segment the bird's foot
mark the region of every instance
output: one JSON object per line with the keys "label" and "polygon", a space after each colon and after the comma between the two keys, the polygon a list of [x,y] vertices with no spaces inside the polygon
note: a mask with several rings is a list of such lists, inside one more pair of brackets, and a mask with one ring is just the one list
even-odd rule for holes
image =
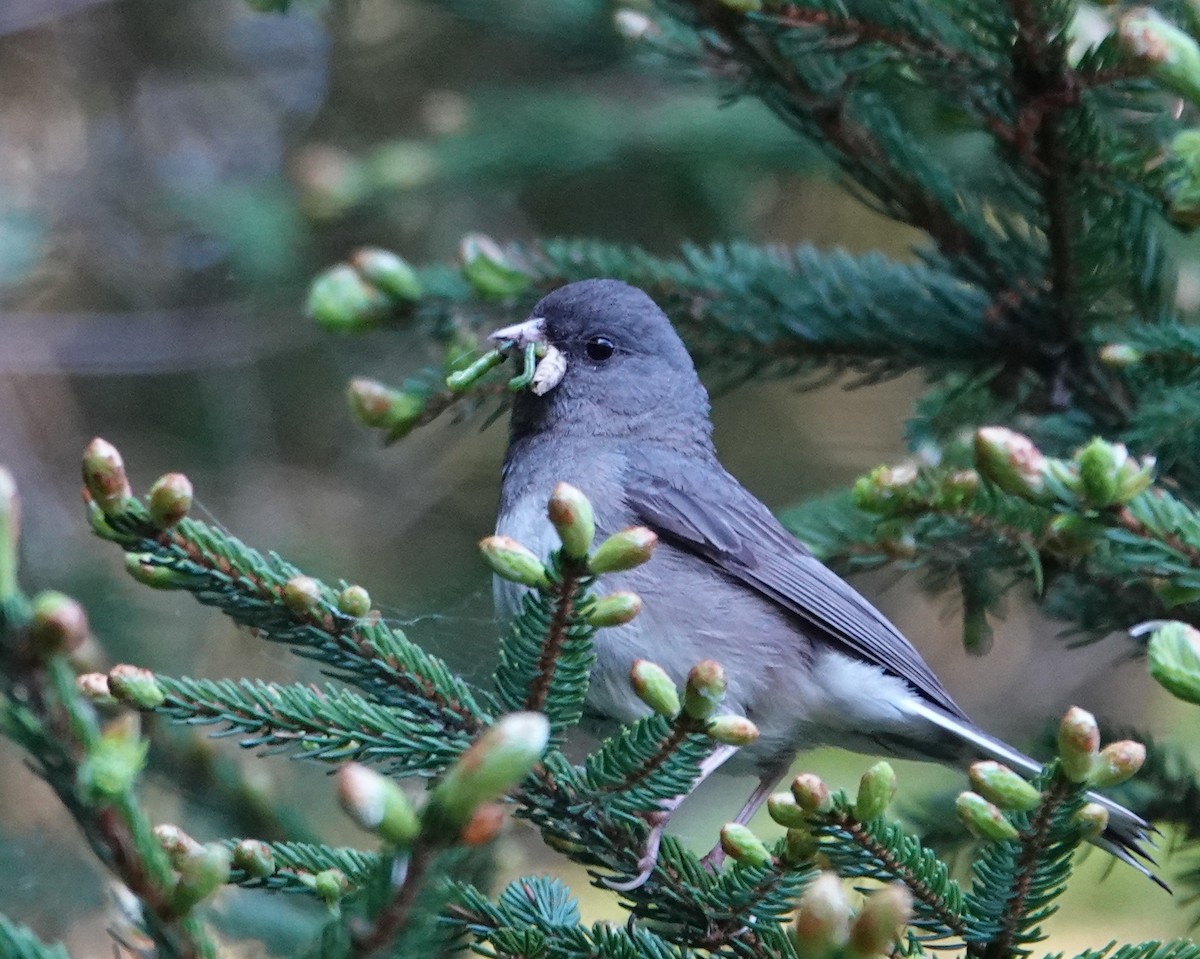
{"label": "bird's foot", "polygon": [[657,860],[662,838],[669,816],[668,812],[653,814],[649,819],[651,830],[647,837],[644,851],[637,864],[638,872],[628,880],[618,881],[608,878],[601,880],[607,888],[620,892],[628,892],[639,888],[646,883],[657,864]]}

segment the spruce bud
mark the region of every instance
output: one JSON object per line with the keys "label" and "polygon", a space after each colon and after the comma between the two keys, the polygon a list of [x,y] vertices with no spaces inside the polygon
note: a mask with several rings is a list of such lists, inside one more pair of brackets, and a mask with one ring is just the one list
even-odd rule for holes
{"label": "spruce bud", "polygon": [[[1117,342],[1106,344],[1098,350],[1098,357],[1101,363],[1112,368],[1124,368],[1136,365],[1144,359],[1142,352],[1135,347],[1129,344]],[[1200,132],[1188,131],[1188,135],[1196,138],[1197,150],[1200,153]],[[1176,138],[1177,143],[1185,133]]]}
{"label": "spruce bud", "polygon": [[1121,740],[1109,744],[1101,750],[1088,780],[1089,785],[1102,789],[1117,785],[1130,779],[1140,771],[1146,759],[1146,749],[1143,744],[1130,740]]}
{"label": "spruce bud", "polygon": [[1100,734],[1094,715],[1080,708],[1072,706],[1065,715],[1058,730],[1058,747],[1062,770],[1068,780],[1075,783],[1082,783],[1088,780],[1098,757]]}
{"label": "spruce bud", "polygon": [[649,560],[658,542],[658,537],[654,532],[644,527],[631,527],[611,536],[602,543],[588,561],[589,570],[597,575],[631,570],[643,564]]}
{"label": "spruce bud", "polygon": [[406,848],[420,832],[420,822],[407,796],[393,781],[358,763],[349,763],[340,768],[337,775],[337,791],[340,804],[350,818],[363,829],[374,833],[392,845]]}
{"label": "spruce bud", "polygon": [[419,300],[423,292],[421,281],[413,267],[398,255],[385,249],[368,247],[357,250],[350,258],[350,263],[367,282],[377,288],[393,301],[408,302]]}
{"label": "spruce bud", "polygon": [[625,591],[618,591],[595,601],[588,609],[585,616],[587,623],[596,628],[609,628],[624,625],[632,621],[641,611],[643,607],[642,601],[636,593]]}
{"label": "spruce bud", "polygon": [[83,645],[89,634],[88,620],[82,605],[70,597],[56,591],[46,591],[36,595],[32,602],[32,617],[30,625],[30,635],[37,653],[45,659],[55,655],[70,653]]}
{"label": "spruce bud", "polygon": [[92,499],[105,514],[121,513],[132,498],[132,490],[125,471],[123,460],[118,450],[105,440],[98,437],[91,441],[84,451],[82,466],[84,484]]}
{"label": "spruce bud", "polygon": [[574,560],[584,560],[590,551],[595,533],[595,525],[593,509],[589,500],[579,489],[565,482],[560,482],[554,489],[548,504],[548,515],[560,538],[564,555]]}
{"label": "spruce bud", "polygon": [[310,885],[316,895],[324,901],[328,907],[336,911],[341,900],[352,888],[348,879],[342,871],[336,868],[332,868],[313,874],[306,884]]}
{"label": "spruce bud", "polygon": [[1096,436],[1092,441],[1078,451],[1074,458],[1079,470],[1083,494],[1089,504],[1095,507],[1106,507],[1116,502],[1119,488],[1118,473],[1128,457],[1126,447],[1120,443],[1110,443]]}
{"label": "spruce bud", "polygon": [[613,14],[613,23],[618,34],[628,41],[635,42],[660,34],[661,30],[653,20],[640,11],[628,8],[620,8]]}
{"label": "spruce bud", "polygon": [[529,549],[510,537],[501,535],[492,535],[480,541],[479,547],[485,561],[495,574],[503,579],[532,588],[545,589],[549,587],[549,579],[544,565]]}
{"label": "spruce bud", "polygon": [[683,701],[683,712],[690,718],[696,720],[707,720],[714,714],[724,697],[727,683],[723,668],[714,660],[704,660],[692,668],[688,675],[685,686]]}
{"label": "spruce bud", "polygon": [[300,615],[307,615],[318,609],[322,602],[322,592],[320,584],[314,578],[303,575],[298,575],[287,580],[282,589],[282,598],[286,606],[293,612]]}
{"label": "spruce bud", "polygon": [[373,326],[387,311],[390,305],[388,295],[368,280],[350,264],[338,264],[317,276],[309,288],[306,305],[306,314],[328,331],[338,333],[359,332]]}
{"label": "spruce bud", "polygon": [[347,395],[352,414],[359,423],[370,428],[387,430],[390,439],[397,439],[405,435],[415,427],[426,406],[426,396],[419,394],[394,390],[379,382],[364,378],[354,378],[349,384]]}
{"label": "spruce bud", "polygon": [[188,514],[193,502],[193,488],[190,479],[182,473],[168,473],[158,479],[151,488],[149,495],[149,511],[152,522],[160,529],[167,529],[173,527]]}
{"label": "spruce bud", "polygon": [[896,793],[897,779],[893,768],[884,760],[870,767],[862,776],[854,807],[855,816],[862,822],[879,817],[886,811]]}
{"label": "spruce bud", "polygon": [[852,494],[854,505],[864,511],[874,513],[886,513],[910,501],[918,479],[917,468],[911,464],[902,464],[894,467],[883,465],[876,468],[869,474],[858,479],[854,484]]}
{"label": "spruce bud", "polygon": [[87,754],[78,771],[79,793],[91,802],[110,802],[126,795],[132,788],[145,762],[149,743],[139,737],[135,728],[124,724],[114,724],[89,746]]}
{"label": "spruce bud", "polygon": [[109,690],[107,674],[98,672],[82,673],[76,677],[76,689],[88,700],[99,705],[110,705],[118,702]]}
{"label": "spruce bud", "polygon": [[795,777],[791,785],[791,792],[798,805],[807,813],[820,815],[830,812],[833,807],[833,801],[829,788],[819,776],[811,773],[801,773]]}
{"label": "spruce bud", "polygon": [[664,670],[655,663],[639,658],[632,665],[630,676],[632,686],[639,699],[658,715],[673,719],[680,713],[682,707],[677,687]]}
{"label": "spruce bud", "polygon": [[531,283],[530,277],[516,267],[494,240],[481,234],[467,234],[460,243],[459,252],[463,275],[474,290],[481,298],[502,300],[514,297],[525,291]]}
{"label": "spruce bud", "polygon": [[714,717],[705,728],[705,735],[717,742],[738,747],[749,745],[758,739],[760,734],[758,728],[752,721],[745,717],[731,714],[725,714]]}
{"label": "spruce bud", "polygon": [[111,669],[107,677],[110,693],[121,703],[140,709],[154,709],[163,703],[166,697],[152,671],[127,664],[119,664]]}
{"label": "spruce bud", "polygon": [[337,600],[338,610],[345,615],[357,619],[361,619],[371,611],[371,599],[367,590],[360,585],[349,585],[339,593]]}
{"label": "spruce bud", "polygon": [[173,824],[165,823],[154,826],[152,831],[155,838],[165,853],[173,868],[178,868],[179,864],[188,858],[200,855],[203,846],[178,826]]}
{"label": "spruce bud", "polygon": [[809,815],[797,802],[794,796],[789,792],[778,792],[768,796],[767,805],[768,813],[773,821],[790,829],[807,829],[809,822]]}
{"label": "spruce bud", "polygon": [[1016,839],[1019,835],[1018,831],[998,807],[977,793],[965,790],[956,799],[956,813],[969,830],[979,837],[995,841],[1007,841]]}
{"label": "spruce bud", "polygon": [[902,885],[891,884],[869,895],[860,913],[851,927],[849,935],[849,951],[854,955],[868,959],[882,955],[889,955],[912,915],[913,902],[911,893]]}
{"label": "spruce bud", "polygon": [[188,585],[196,582],[196,578],[167,566],[157,564],[154,553],[137,554],[128,552],[125,557],[125,567],[130,576],[140,583],[155,589],[166,590],[184,588]]}
{"label": "spruce bud", "polygon": [[980,428],[975,435],[975,453],[978,472],[1005,492],[1033,502],[1048,502],[1054,495],[1047,489],[1045,474],[1047,460],[1028,437],[1004,427],[993,426]]}
{"label": "spruce bud", "polygon": [[1148,648],[1149,670],[1153,678],[1176,697],[1190,703],[1200,705],[1200,631],[1182,622],[1167,622],[1156,629],[1149,642]]}
{"label": "spruce bud", "polygon": [[273,875],[277,869],[271,846],[263,841],[251,839],[243,839],[236,844],[232,853],[232,866],[254,879],[264,879]]}
{"label": "spruce bud", "polygon": [[1002,809],[1021,811],[1029,811],[1036,807],[1041,800],[1041,793],[1031,784],[1007,766],[995,761],[981,761],[970,766],[969,775],[970,781],[977,792]]}
{"label": "spruce bud", "polygon": [[849,937],[851,909],[841,878],[832,872],[823,872],[807,886],[798,903],[793,924],[793,937],[799,959],[825,959],[847,944]]}
{"label": "spruce bud", "polygon": [[1109,825],[1110,815],[1106,807],[1098,803],[1092,802],[1086,804],[1075,814],[1074,818],[1081,831],[1081,839],[1085,841],[1096,838],[1104,833]]}
{"label": "spruce bud", "polygon": [[532,712],[519,712],[506,715],[485,731],[447,772],[430,796],[427,813],[432,812],[439,823],[445,825],[455,839],[480,804],[494,800],[521,782],[541,757],[549,740],[550,728],[545,715]]}
{"label": "spruce bud", "polygon": [[488,802],[478,807],[464,826],[459,836],[459,842],[466,847],[477,848],[490,842],[501,832],[505,819],[504,807],[498,803]]}
{"label": "spruce bud", "polygon": [[819,842],[808,826],[802,828],[796,827],[788,828],[785,835],[784,861],[789,865],[796,865],[813,860],[819,851]]}
{"label": "spruce bud", "polygon": [[740,864],[759,867],[769,865],[772,860],[771,854],[763,842],[745,825],[731,822],[722,827],[720,835],[720,844],[725,853]]}
{"label": "spruce bud", "polygon": [[1124,53],[1164,86],[1194,103],[1200,102],[1200,47],[1190,35],[1165,19],[1155,10],[1145,7],[1139,7],[1128,11],[1117,23],[1117,39]]}

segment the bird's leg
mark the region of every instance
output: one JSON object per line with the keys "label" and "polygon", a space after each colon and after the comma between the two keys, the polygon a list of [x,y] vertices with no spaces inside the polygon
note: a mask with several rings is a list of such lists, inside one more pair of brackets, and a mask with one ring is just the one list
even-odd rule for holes
{"label": "bird's leg", "polygon": [[642,855],[638,862],[638,874],[623,883],[604,878],[603,883],[609,888],[619,892],[626,892],[638,888],[646,882],[655,867],[663,834],[671,816],[678,807],[696,788],[737,751],[735,746],[721,745],[701,763],[698,775],[688,792],[670,798],[662,802],[659,810],[646,817],[651,828]]}
{"label": "bird's leg", "polygon": [[[761,774],[758,784],[732,822],[746,826],[789,769],[790,759],[786,762],[769,767]],[[711,871],[718,871],[722,866],[726,855],[719,841],[702,859],[702,865]]]}

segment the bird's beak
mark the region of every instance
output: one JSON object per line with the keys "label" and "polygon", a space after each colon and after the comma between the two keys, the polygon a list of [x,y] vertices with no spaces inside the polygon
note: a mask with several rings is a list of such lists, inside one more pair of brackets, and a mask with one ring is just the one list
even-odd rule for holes
{"label": "bird's beak", "polygon": [[513,343],[517,349],[521,349],[532,343],[546,343],[543,317],[533,317],[526,321],[497,330],[489,335],[488,340],[498,344],[508,342]]}
{"label": "bird's beak", "polygon": [[540,358],[529,382],[529,389],[536,395],[541,396],[553,389],[560,383],[566,372],[566,357],[556,348],[547,342],[544,326],[545,320],[541,317],[533,317],[526,321],[497,330],[489,335],[489,340],[497,344],[511,344],[516,350],[522,350],[531,345],[539,346],[538,354]]}

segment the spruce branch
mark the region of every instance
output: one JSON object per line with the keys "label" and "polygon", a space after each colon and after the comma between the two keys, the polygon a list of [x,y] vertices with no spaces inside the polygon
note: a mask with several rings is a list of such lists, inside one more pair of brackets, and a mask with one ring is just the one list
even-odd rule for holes
{"label": "spruce branch", "polygon": [[12,921],[0,913],[0,954],[11,959],[70,959],[68,952],[61,944],[48,945],[40,940],[30,929]]}

